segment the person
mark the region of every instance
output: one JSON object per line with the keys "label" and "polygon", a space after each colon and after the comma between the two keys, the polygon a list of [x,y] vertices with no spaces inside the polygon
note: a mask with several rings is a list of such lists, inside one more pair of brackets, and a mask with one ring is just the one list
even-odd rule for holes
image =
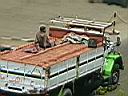
{"label": "person", "polygon": [[36,33],[35,44],[38,51],[40,47],[41,48],[45,49],[51,47],[51,43],[49,41],[46,31],[46,27],[45,26],[41,26],[40,29],[40,31]]}

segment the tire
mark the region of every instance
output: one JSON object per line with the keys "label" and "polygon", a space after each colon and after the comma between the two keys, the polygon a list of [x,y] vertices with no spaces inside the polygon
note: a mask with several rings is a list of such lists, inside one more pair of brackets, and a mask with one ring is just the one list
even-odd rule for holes
{"label": "tire", "polygon": [[117,88],[117,84],[113,85],[111,85],[107,87],[107,91],[112,91],[116,89]]}
{"label": "tire", "polygon": [[68,89],[64,89],[63,94],[63,96],[73,96],[71,89],[67,88]]}
{"label": "tire", "polygon": [[119,65],[115,64],[112,71],[111,75],[108,79],[104,80],[103,81],[102,85],[103,87],[108,86],[118,85],[119,80],[120,76],[120,72],[119,68],[115,67]]}
{"label": "tire", "polygon": [[111,78],[111,84],[113,85],[118,84],[120,75],[120,71],[118,70],[114,70],[116,71],[113,71]]}

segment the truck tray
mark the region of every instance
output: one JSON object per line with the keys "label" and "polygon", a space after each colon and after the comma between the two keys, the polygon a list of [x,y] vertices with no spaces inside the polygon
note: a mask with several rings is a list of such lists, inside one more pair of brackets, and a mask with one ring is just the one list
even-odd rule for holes
{"label": "truck tray", "polygon": [[[2,54],[1,52],[1,56],[0,59],[10,61],[19,63],[28,64],[36,65],[44,67],[49,67],[49,66],[57,63],[58,62],[64,61],[68,59],[68,58],[72,58],[74,56],[80,55],[82,53],[92,49],[93,48],[86,48],[88,47],[82,44],[74,44],[64,43],[66,44],[62,44],[51,48],[49,48],[45,50],[42,49],[41,51],[35,54],[31,53],[28,53],[24,52],[24,49],[31,48],[35,45],[33,44],[28,44],[24,46],[22,46],[13,51],[7,52]],[[101,44],[102,43],[99,43],[99,47]]]}

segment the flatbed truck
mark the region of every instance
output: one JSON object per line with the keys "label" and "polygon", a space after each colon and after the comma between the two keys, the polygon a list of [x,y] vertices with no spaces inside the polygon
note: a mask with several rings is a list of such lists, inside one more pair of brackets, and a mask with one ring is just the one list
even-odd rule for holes
{"label": "flatbed truck", "polygon": [[[118,84],[119,79],[120,75],[120,70],[123,70],[124,68],[121,54],[115,49],[120,45],[120,42],[119,34],[112,31],[110,33],[107,29],[113,26],[113,23],[109,23],[82,19],[74,18],[65,18],[60,16],[57,18],[55,18],[49,21],[52,25],[48,26],[49,40],[53,41],[57,44],[49,48],[43,49],[36,53],[25,52],[26,49],[34,48],[34,43],[29,43],[25,45],[22,45],[13,50],[9,51],[0,52],[0,93],[9,96],[18,96],[22,95],[31,96],[38,96],[36,95],[43,96],[82,96],[86,93],[81,93],[82,95],[79,92],[82,90],[91,92],[100,86],[106,86]],[[115,41],[112,41],[110,37],[114,35],[117,37]],[[63,25],[61,26],[56,26],[56,22],[59,25]],[[73,33],[74,35],[69,36],[70,33]],[[65,40],[65,36],[67,41],[61,42],[61,41]]]}

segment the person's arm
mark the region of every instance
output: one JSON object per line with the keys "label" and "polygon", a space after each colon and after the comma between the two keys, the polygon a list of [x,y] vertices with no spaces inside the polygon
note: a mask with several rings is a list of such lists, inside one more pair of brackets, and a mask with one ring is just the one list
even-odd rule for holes
{"label": "person's arm", "polygon": [[37,37],[36,35],[34,42],[35,47],[38,52],[39,50]]}
{"label": "person's arm", "polygon": [[37,37],[36,35],[34,42],[36,45],[38,42]]}

